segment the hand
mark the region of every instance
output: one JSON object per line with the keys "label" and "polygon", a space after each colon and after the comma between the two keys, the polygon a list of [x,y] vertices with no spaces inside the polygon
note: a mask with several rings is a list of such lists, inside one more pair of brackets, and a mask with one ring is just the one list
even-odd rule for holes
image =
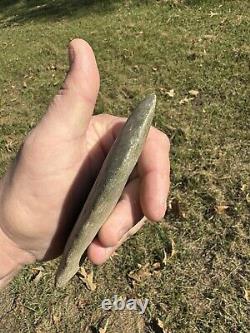
{"label": "hand", "polygon": [[[18,268],[24,264],[38,260],[48,260],[56,257],[62,253],[66,241],[102,164],[109,150],[125,121],[125,118],[115,117],[107,114],[92,116],[99,88],[99,74],[94,55],[90,46],[82,40],[75,40],[70,43],[69,49],[70,69],[62,88],[53,100],[46,114],[39,123],[26,138],[15,160],[0,183],[0,254],[0,263],[3,256],[6,268],[11,262],[11,269],[7,270],[5,275],[6,279]],[[124,191],[121,198],[109,219],[100,230],[97,237],[88,248],[88,257],[94,264],[100,264],[106,261],[112,253],[121,239],[144,215],[150,220],[158,220],[163,217],[166,209],[166,200],[169,187],[169,142],[165,134],[152,127],[139,160],[138,165]]]}

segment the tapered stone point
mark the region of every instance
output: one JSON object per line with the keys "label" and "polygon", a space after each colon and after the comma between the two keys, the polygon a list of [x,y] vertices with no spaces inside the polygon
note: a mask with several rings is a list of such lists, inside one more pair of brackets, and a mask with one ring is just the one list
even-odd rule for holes
{"label": "tapered stone point", "polygon": [[150,94],[140,102],[128,118],[106,157],[98,175],[71,233],[67,241],[62,258],[57,271],[56,278],[56,287],[63,287],[77,272],[88,247],[96,236],[99,230],[109,217],[119,200],[130,176],[137,162],[148,134],[151,124],[153,120],[156,103],[156,94]]}
{"label": "tapered stone point", "polygon": [[155,107],[156,103],[156,94],[152,93],[154,94],[150,94],[150,95],[146,97],[146,100],[149,100],[149,102],[151,106],[151,107]]}
{"label": "tapered stone point", "polygon": [[149,109],[153,111],[154,111],[156,104],[156,96],[155,94],[151,94],[149,95],[141,102],[139,106],[145,109],[145,113]]}

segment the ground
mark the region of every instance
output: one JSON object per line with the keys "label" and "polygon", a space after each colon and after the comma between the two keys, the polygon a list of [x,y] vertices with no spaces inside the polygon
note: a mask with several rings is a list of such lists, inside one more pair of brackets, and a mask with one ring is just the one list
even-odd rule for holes
{"label": "ground", "polygon": [[[149,223],[141,232],[126,243],[109,262],[101,267],[86,266],[87,273],[93,271],[96,290],[88,290],[80,277],[75,277],[65,290],[54,289],[54,277],[57,261],[26,267],[1,294],[0,313],[0,333],[25,332],[94,332],[98,333],[137,332],[173,333],[178,332],[249,332],[250,263],[249,250],[249,124],[246,119],[249,114],[249,22],[250,4],[248,0],[202,1],[195,0],[143,1],[70,1],[63,0],[31,1],[0,0],[0,69],[0,174],[3,175],[10,161],[14,156],[26,133],[39,121],[53,95],[60,86],[67,69],[66,47],[70,39],[81,37],[87,40],[94,49],[101,75],[101,89],[95,112],[127,116],[137,101],[150,92],[155,92],[158,99],[154,125],[169,135],[171,142],[171,189],[166,217],[159,223]],[[149,298],[149,305],[143,317],[136,312],[103,311],[100,306],[102,300],[115,295],[130,298]]]}

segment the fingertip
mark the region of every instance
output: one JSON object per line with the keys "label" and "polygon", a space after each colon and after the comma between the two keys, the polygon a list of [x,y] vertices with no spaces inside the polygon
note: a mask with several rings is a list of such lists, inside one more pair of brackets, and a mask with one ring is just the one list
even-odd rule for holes
{"label": "fingertip", "polygon": [[141,184],[140,196],[141,206],[144,214],[149,220],[153,221],[157,221],[161,220],[164,216],[166,211],[167,205],[167,197],[169,189],[169,183],[166,175],[163,176],[156,172],[152,172],[146,176],[143,180]]}
{"label": "fingertip", "polygon": [[98,240],[94,240],[89,246],[87,251],[87,255],[89,259],[93,264],[97,265],[101,265],[103,262],[103,258],[105,253],[105,249],[101,246]]}
{"label": "fingertip", "polygon": [[[97,94],[99,90],[100,86],[100,76],[95,56],[94,52],[92,48],[88,42],[79,38],[71,40],[68,46],[69,57],[70,61],[71,69],[75,68],[76,72],[76,77],[78,77],[77,73],[82,72],[82,79],[77,81],[77,85],[81,90],[84,96],[85,100],[90,99],[91,104],[96,102]],[[71,81],[75,81],[73,76]],[[83,92],[89,92],[87,93]]]}
{"label": "fingertip", "polygon": [[68,48],[71,49],[76,50],[76,51],[81,48],[82,48],[86,51],[88,51],[92,53],[94,53],[92,48],[88,42],[84,40],[79,38],[74,38],[76,39],[71,40],[68,45]]}
{"label": "fingertip", "polygon": [[146,203],[144,203],[142,199],[142,203],[141,203],[143,210],[145,216],[151,221],[157,222],[164,218],[166,210],[166,203],[161,203],[163,204],[152,202],[150,203],[152,204],[147,203],[148,201],[148,199]]}
{"label": "fingertip", "polygon": [[104,248],[98,239],[95,239],[90,245],[87,250],[87,255],[89,259],[93,264],[97,265],[101,265],[106,262],[107,258],[108,260],[110,248]]}

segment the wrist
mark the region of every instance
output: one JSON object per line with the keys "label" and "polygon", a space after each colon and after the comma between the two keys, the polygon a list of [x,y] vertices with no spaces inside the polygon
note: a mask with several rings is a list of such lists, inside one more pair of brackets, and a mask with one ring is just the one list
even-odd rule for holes
{"label": "wrist", "polygon": [[0,227],[0,288],[10,281],[9,280],[24,266],[25,262],[25,261],[19,250],[14,246],[4,233]]}
{"label": "wrist", "polygon": [[33,262],[34,258],[28,253],[24,250],[18,247],[16,243],[8,236],[3,227],[3,225],[6,225],[6,221],[4,221],[2,202],[1,198],[3,190],[3,184],[0,179],[0,289],[10,282],[11,280],[22,267],[26,264]]}

